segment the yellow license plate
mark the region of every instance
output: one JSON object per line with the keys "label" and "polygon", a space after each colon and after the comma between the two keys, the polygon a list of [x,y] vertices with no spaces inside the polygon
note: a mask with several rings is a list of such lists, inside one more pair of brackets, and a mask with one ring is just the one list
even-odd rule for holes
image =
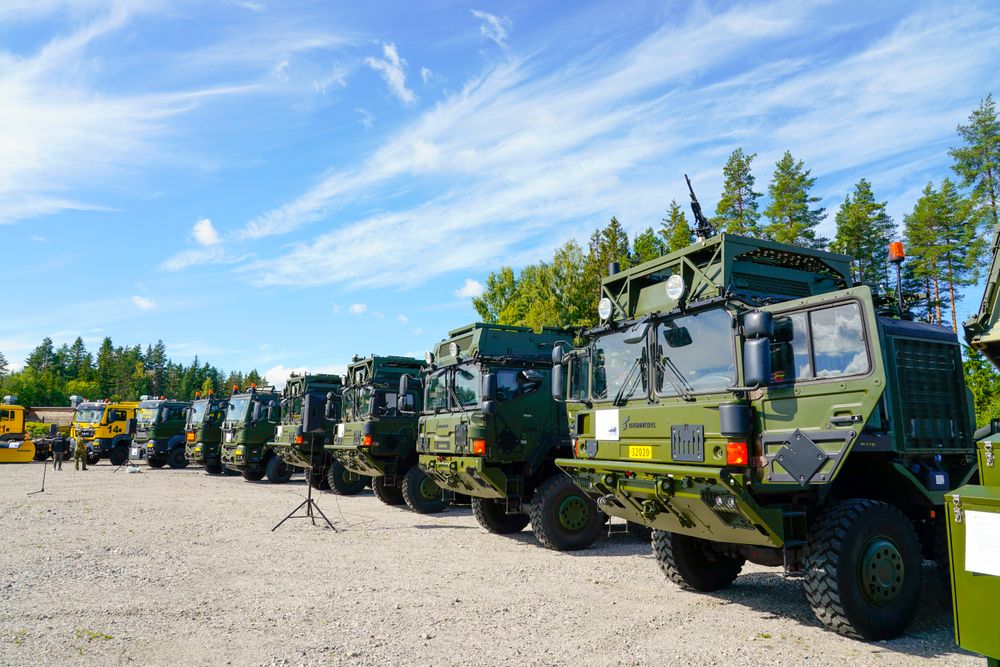
{"label": "yellow license plate", "polygon": [[201,453],[201,449],[200,447],[196,447],[193,451],[194,454],[197,455]]}
{"label": "yellow license plate", "polygon": [[150,444],[147,444],[147,449],[154,449],[154,445],[152,443],[148,443]]}
{"label": "yellow license plate", "polygon": [[628,453],[629,458],[636,459],[644,459],[648,460],[653,458],[652,450],[652,446],[629,446]]}

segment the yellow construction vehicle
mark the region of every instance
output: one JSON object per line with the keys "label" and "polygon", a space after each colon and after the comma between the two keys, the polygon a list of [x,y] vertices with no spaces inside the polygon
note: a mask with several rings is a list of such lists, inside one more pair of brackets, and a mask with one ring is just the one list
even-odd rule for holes
{"label": "yellow construction vehicle", "polygon": [[70,431],[71,448],[78,442],[83,441],[87,450],[88,463],[94,465],[102,458],[108,458],[112,465],[120,465],[128,460],[128,451],[135,428],[138,402],[83,402],[77,405]]}
{"label": "yellow construction vehicle", "polygon": [[35,455],[35,446],[27,436],[25,426],[25,407],[12,404],[16,398],[12,396],[5,396],[4,401],[0,408],[0,463],[16,463],[31,462]]}

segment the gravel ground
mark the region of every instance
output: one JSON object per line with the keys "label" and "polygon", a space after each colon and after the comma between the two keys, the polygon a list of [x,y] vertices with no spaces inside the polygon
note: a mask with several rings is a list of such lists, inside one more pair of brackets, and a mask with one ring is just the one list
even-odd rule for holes
{"label": "gravel ground", "polygon": [[[301,478],[282,486],[207,476],[201,469],[120,471],[103,462],[85,472],[48,472],[45,493],[28,496],[41,483],[41,464],[0,466],[0,665],[102,664],[181,665],[195,664],[358,665],[578,664],[589,665],[661,664],[673,658],[700,665],[735,664],[980,665],[982,660],[955,648],[947,600],[939,584],[931,585],[907,637],[871,645],[843,638],[822,629],[808,607],[799,582],[784,579],[777,570],[749,565],[732,589],[713,595],[686,593],[669,584],[660,573],[646,541],[619,535],[603,538],[588,552],[558,553],[539,547],[528,530],[512,538],[485,533],[466,508],[426,517],[381,504],[368,493],[346,499],[320,492],[316,499],[341,532],[311,526],[308,520],[290,521],[273,533],[270,528],[303,499],[306,489]],[[924,576],[936,582],[934,566],[926,565]]]}

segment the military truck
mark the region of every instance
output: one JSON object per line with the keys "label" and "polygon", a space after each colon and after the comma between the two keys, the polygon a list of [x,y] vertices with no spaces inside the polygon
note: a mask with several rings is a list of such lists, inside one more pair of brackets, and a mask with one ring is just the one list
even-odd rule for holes
{"label": "military truck", "polygon": [[137,409],[136,429],[132,441],[132,445],[136,454],[145,457],[147,464],[153,468],[162,468],[165,464],[174,469],[185,468],[189,463],[185,450],[187,414],[190,402],[143,397]]}
{"label": "military truck", "polygon": [[[300,375],[293,373],[284,388],[279,406],[280,416],[274,439],[269,444],[287,465],[297,468],[311,468],[310,484],[315,488],[332,489],[336,492],[350,494],[359,492],[366,486],[359,476],[349,471],[340,463],[335,461],[325,446],[332,443],[334,429],[340,414],[340,397],[343,387],[342,378],[338,375],[326,374],[308,374]],[[325,407],[328,395],[334,419],[325,419]]]}
{"label": "military truck", "polygon": [[107,458],[112,465],[121,465],[127,461],[139,402],[113,402],[106,400],[102,402],[81,402],[76,408],[70,430],[70,439],[71,447],[75,447],[76,443],[82,441],[86,446],[88,464],[95,465],[101,458]]}
{"label": "military truck", "polygon": [[[423,375],[423,407],[419,420],[418,448],[421,468],[443,489],[471,496],[474,515],[483,528],[497,534],[517,533],[531,523],[535,536],[546,547],[558,550],[574,550],[590,547],[605,522],[594,501],[574,485],[570,478],[553,465],[557,456],[570,456],[571,448],[564,404],[553,400],[550,394],[552,348],[569,335],[565,330],[545,327],[539,332],[523,327],[478,323],[455,329],[429,353]],[[405,394],[409,378],[403,378],[399,394]]]}
{"label": "military truck", "polygon": [[222,442],[221,461],[224,466],[243,475],[246,481],[260,481],[265,475],[271,483],[285,483],[291,478],[293,469],[285,463],[268,443],[273,440],[277,424],[275,412],[269,409],[272,403],[276,406],[280,396],[273,387],[258,387],[252,386],[238,394],[237,386],[227,402],[225,418],[222,427]]}
{"label": "military truck", "polygon": [[196,399],[188,409],[185,427],[185,448],[186,458],[198,465],[204,466],[208,474],[225,474],[228,469],[222,465],[221,456],[222,425],[226,414],[226,401],[210,391],[207,397],[202,397],[200,392],[196,392]]}
{"label": "military truck", "polygon": [[[406,504],[410,509],[420,513],[440,512],[448,506],[440,490],[419,468],[415,446],[418,411],[421,398],[417,390],[405,392],[401,404],[397,395],[400,377],[416,377],[423,363],[418,359],[394,356],[373,356],[365,358],[355,356],[347,368],[341,400],[341,415],[332,444],[327,447],[333,458],[351,473],[360,477],[359,481],[330,479],[331,487],[344,492],[344,487],[360,490],[357,485],[370,478],[374,495],[388,505]],[[335,419],[335,397],[330,395],[327,405],[327,419]]]}
{"label": "military truck", "polygon": [[820,622],[839,633],[869,640],[889,639],[904,631],[918,605],[924,556],[942,558],[944,493],[975,476],[971,396],[964,384],[961,352],[956,334],[940,326],[912,321],[901,308],[853,283],[848,256],[726,234],[705,236],[690,246],[619,273],[614,265],[602,283],[598,309],[600,324],[582,334],[582,345],[560,344],[553,351],[553,393],[566,403],[574,455],[556,461],[605,512],[653,528],[653,550],[667,579],[682,587],[702,591],[722,590],[735,580],[746,561],[782,567],[788,575],[802,575],[807,598]]}

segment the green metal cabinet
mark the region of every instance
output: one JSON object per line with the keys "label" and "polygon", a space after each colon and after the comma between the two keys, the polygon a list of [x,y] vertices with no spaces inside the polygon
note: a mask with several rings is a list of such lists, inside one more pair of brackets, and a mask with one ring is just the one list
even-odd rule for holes
{"label": "green metal cabinet", "polygon": [[964,648],[990,657],[990,666],[1000,664],[1000,634],[997,630],[997,617],[1000,610],[1000,486],[967,485],[947,494],[948,531],[950,550],[951,584],[957,643]]}
{"label": "green metal cabinet", "polygon": [[976,443],[977,451],[978,465],[980,473],[980,483],[986,486],[996,487],[1000,487],[1000,435],[994,435]]}

